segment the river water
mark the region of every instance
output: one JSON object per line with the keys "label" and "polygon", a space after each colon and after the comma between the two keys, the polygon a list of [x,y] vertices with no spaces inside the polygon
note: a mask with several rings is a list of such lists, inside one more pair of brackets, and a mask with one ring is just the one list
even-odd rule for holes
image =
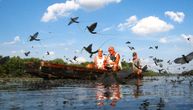
{"label": "river water", "polygon": [[104,110],[152,110],[193,110],[193,86],[190,82],[193,78],[189,77],[176,77],[178,76],[169,77],[163,76],[165,77],[145,77],[142,79],[128,79],[125,84],[118,84],[114,83],[110,84],[105,84],[95,81],[71,80],[51,80],[29,81],[15,81],[1,82],[0,87],[0,110],[99,110],[97,109]]}

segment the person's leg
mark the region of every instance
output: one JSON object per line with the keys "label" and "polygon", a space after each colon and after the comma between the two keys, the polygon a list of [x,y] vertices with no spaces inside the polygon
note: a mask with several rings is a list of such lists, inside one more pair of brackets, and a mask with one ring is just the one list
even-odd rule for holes
{"label": "person's leg", "polygon": [[113,66],[113,71],[118,71],[118,66]]}

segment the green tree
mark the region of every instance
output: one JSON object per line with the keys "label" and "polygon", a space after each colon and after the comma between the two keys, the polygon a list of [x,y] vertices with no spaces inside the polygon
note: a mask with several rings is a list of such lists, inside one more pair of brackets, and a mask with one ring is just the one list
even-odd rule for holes
{"label": "green tree", "polygon": [[62,60],[64,59],[59,58],[56,58],[56,59],[49,61],[50,63],[59,64],[68,64]]}
{"label": "green tree", "polygon": [[132,64],[125,61],[124,61],[122,62],[121,62],[123,70],[129,70],[132,66]]}
{"label": "green tree", "polygon": [[6,74],[9,76],[16,76],[14,77],[21,76],[24,72],[24,64],[23,60],[19,57],[12,57],[12,59],[11,57],[7,63],[6,61],[6,65],[5,63],[4,67],[6,71]]}

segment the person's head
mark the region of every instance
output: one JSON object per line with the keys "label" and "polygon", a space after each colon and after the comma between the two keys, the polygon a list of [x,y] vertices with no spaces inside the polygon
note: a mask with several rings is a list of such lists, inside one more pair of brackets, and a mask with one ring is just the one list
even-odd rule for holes
{"label": "person's head", "polygon": [[114,47],[110,46],[108,49],[108,51],[111,55],[115,53]]}
{"label": "person's head", "polygon": [[102,49],[98,49],[98,56],[102,57],[103,53],[103,50]]}
{"label": "person's head", "polygon": [[138,57],[136,52],[133,52],[133,57],[134,59]]}

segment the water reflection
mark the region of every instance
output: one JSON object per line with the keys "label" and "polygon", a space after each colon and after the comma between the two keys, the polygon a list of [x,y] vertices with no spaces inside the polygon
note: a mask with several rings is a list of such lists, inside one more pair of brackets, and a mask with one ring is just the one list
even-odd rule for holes
{"label": "water reflection", "polygon": [[[109,105],[114,107],[115,105],[116,107],[116,103],[120,100],[122,95],[121,96],[120,85],[118,84],[113,84],[110,86],[106,86],[101,83],[97,83],[96,86],[97,92],[96,90],[96,95],[97,105],[100,106],[104,106],[105,104],[109,104]],[[104,103],[109,101],[106,100],[110,100],[110,103]]]}
{"label": "water reflection", "polygon": [[142,86],[142,80],[138,78],[137,80],[136,78],[136,81],[135,86],[136,86],[133,91],[133,94],[135,98],[138,98],[141,94],[142,96],[143,91],[139,88]]}
{"label": "water reflection", "polygon": [[[78,80],[59,80],[37,81],[33,82],[11,83],[0,84],[0,110],[13,109],[24,109],[31,110],[35,109],[60,110],[83,110],[87,109],[92,110],[104,109],[123,110],[131,109],[132,110],[140,109],[144,110],[147,109],[154,110],[158,109],[161,110],[166,109],[189,110],[193,109],[193,87],[189,83],[189,79],[182,77],[179,78],[175,77],[147,77],[143,79],[137,79],[127,80],[126,84],[123,85],[108,81],[108,83],[100,83],[96,81],[95,82]],[[172,80],[175,81],[176,79],[175,88]],[[177,83],[181,80],[184,80],[180,83]],[[190,77],[190,82],[192,79]]]}

